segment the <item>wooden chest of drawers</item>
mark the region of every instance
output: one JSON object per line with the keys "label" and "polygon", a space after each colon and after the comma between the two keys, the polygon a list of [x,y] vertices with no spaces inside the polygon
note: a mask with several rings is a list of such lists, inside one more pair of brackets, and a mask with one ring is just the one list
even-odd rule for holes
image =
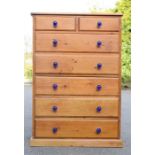
{"label": "wooden chest of drawers", "polygon": [[64,14],[32,13],[33,19],[33,121],[32,119],[33,125],[31,142],[31,146],[75,146],[98,147],[122,147],[122,141],[120,137],[121,111],[120,113],[121,95],[121,14]]}

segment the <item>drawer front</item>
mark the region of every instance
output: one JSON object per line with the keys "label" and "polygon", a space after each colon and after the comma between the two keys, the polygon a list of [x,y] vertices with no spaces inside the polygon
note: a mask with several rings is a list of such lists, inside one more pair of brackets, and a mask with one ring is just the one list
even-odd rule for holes
{"label": "drawer front", "polygon": [[110,117],[118,117],[119,101],[118,97],[106,97],[102,98],[98,97],[99,98],[91,97],[87,98],[81,97],[66,97],[68,98],[62,97],[55,97],[57,98],[51,97],[36,97],[35,100],[35,115],[38,116],[82,116],[99,117],[103,116]]}
{"label": "drawer front", "polygon": [[120,29],[120,22],[119,18],[111,17],[81,17],[80,20],[80,26],[79,24],[80,30],[89,31],[119,31]]}
{"label": "drawer front", "polygon": [[63,118],[40,118],[39,120],[39,118],[35,120],[35,126],[36,130],[35,131],[35,136],[39,138],[40,137],[49,138],[53,137],[58,138],[58,137],[65,138],[89,138],[118,138],[118,120],[116,119],[89,119]]}
{"label": "drawer front", "polygon": [[73,17],[67,17],[59,16],[61,17],[55,16],[36,16],[35,19],[36,23],[34,24],[36,24],[35,27],[36,25],[35,29],[38,30],[55,30],[53,31],[60,30],[75,30],[75,18]]}
{"label": "drawer front", "polygon": [[119,79],[117,78],[102,78],[84,77],[50,77],[40,76],[36,76],[35,81],[35,90],[36,94],[42,94],[61,95],[119,95]]}
{"label": "drawer front", "polygon": [[73,52],[118,52],[119,50],[119,35],[114,34],[112,35],[90,34],[58,34],[47,32],[40,31],[36,32],[36,51],[44,51],[42,52],[49,51],[54,51]]}
{"label": "drawer front", "polygon": [[117,54],[72,54],[61,54],[57,53],[57,54],[52,53],[48,54],[40,54],[40,53],[35,55],[35,61],[36,65],[35,70],[36,73],[57,73],[80,74],[118,74],[119,72],[119,55]]}

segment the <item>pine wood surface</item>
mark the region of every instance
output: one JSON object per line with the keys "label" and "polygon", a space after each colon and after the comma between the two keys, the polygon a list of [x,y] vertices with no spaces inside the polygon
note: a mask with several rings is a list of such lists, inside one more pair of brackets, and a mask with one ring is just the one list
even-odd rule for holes
{"label": "pine wood surface", "polygon": [[[121,139],[120,129],[121,119],[121,38],[121,14],[72,14],[54,13],[32,13],[33,19],[33,82],[32,131],[32,138],[30,142],[31,146],[72,146],[95,147],[122,147],[123,143]],[[101,128],[102,130],[101,134],[96,134],[96,128]],[[55,135],[52,131],[54,127],[58,127],[58,131]],[[58,62],[58,68],[53,68],[53,62]],[[95,90],[97,85],[101,85],[102,89],[99,91]],[[99,105],[103,109],[99,112],[95,111]],[[57,21],[58,25],[57,27],[53,27],[53,21]],[[97,42],[99,41],[103,42],[101,46],[97,48]],[[102,26],[98,29],[97,22],[102,22]],[[97,69],[97,65],[98,63],[102,64],[101,69]],[[57,46],[53,46],[53,40],[57,40]],[[58,88],[54,91],[53,84],[57,84]],[[52,110],[53,106],[57,107],[56,113]]]}

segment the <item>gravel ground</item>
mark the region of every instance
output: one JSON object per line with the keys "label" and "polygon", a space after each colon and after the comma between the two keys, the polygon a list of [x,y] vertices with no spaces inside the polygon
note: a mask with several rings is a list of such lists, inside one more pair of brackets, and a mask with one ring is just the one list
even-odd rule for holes
{"label": "gravel ground", "polygon": [[24,103],[24,127],[25,131],[24,138],[25,145],[24,150],[24,154],[27,155],[130,155],[131,153],[131,137],[130,139],[131,131],[131,115],[130,117],[131,109],[131,103],[130,94],[131,94],[130,90],[122,90],[122,123],[121,128],[122,126],[121,136],[124,142],[124,147],[122,148],[92,148],[72,147],[30,147],[29,144],[29,140],[31,136],[31,116],[32,110],[31,106],[32,102],[32,88],[30,84],[26,84],[24,87],[25,91]]}

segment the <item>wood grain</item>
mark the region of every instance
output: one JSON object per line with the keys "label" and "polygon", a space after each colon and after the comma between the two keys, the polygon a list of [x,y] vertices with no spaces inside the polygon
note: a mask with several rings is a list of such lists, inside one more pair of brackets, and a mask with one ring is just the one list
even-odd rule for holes
{"label": "wood grain", "polygon": [[[36,94],[42,94],[61,95],[92,95],[96,96],[101,95],[119,95],[119,79],[117,78],[111,78],[85,77],[50,77],[40,76],[36,76],[35,81],[36,85],[35,86]],[[101,85],[102,87],[101,91],[97,91],[96,88],[97,85]],[[53,84],[57,84],[58,87],[57,90],[53,90],[53,87],[52,89]]]}
{"label": "wood grain", "polygon": [[[81,17],[79,23],[80,25],[79,26],[80,30],[85,31],[120,31],[120,25],[119,18],[111,17]],[[102,24],[100,28],[97,27],[97,24],[99,21],[103,23]]]}
{"label": "wood grain", "polygon": [[[75,17],[61,16],[36,16],[36,24],[35,29],[38,30],[52,30],[56,31],[60,30],[58,31],[63,30],[75,30]],[[57,21],[57,25],[58,23],[57,27],[53,27],[53,21]]]}
{"label": "wood grain", "polygon": [[[33,103],[32,138],[30,142],[31,146],[72,146],[95,147],[122,147],[122,142],[120,133],[121,127],[121,62],[121,14],[69,14],[57,13],[53,14],[49,13],[33,13],[33,94]],[[97,127],[102,127],[102,133],[98,135],[94,132]],[[58,129],[57,135],[52,133],[52,128],[57,125]],[[58,45],[54,48],[52,44],[53,39],[58,39]],[[52,23],[55,19],[58,23],[58,28],[53,28]],[[96,107],[101,105],[102,109],[100,113],[96,113]],[[55,61],[59,63],[58,68],[54,69],[52,65]],[[99,70],[97,70],[96,65],[98,63],[102,63],[103,67]],[[96,87],[99,83],[102,87],[102,91],[96,91]],[[96,45],[97,41],[102,41],[102,45],[99,49]],[[53,84],[58,84],[58,89],[53,91],[52,87]],[[97,28],[97,22],[102,20],[102,24],[101,28]],[[58,107],[57,113],[51,110],[54,105]]]}
{"label": "wood grain", "polygon": [[[84,119],[76,118],[78,119],[72,118],[37,118],[36,120],[35,118],[36,126],[36,135],[34,135],[38,138],[44,137],[44,138],[48,137],[63,138],[105,138],[117,138],[118,134],[118,120],[116,119]],[[96,128],[101,128],[101,130],[102,130],[100,134],[96,134]],[[57,128],[58,129],[57,133],[53,133],[52,130],[53,128]]]}
{"label": "wood grain", "polygon": [[[118,116],[119,98],[117,97],[106,97],[102,98],[98,97],[87,97],[89,98],[83,97],[74,97],[76,98],[70,97],[46,97],[36,97],[35,100],[35,112],[36,116],[48,116],[46,117],[53,116],[63,116],[61,117],[70,116],[80,116],[99,117],[116,117]],[[55,113],[52,109],[52,107],[56,106],[58,108],[56,112]],[[103,109],[99,112],[97,112],[96,109],[99,106]]]}
{"label": "wood grain", "polygon": [[[122,75],[122,60],[121,62],[122,56],[122,33],[120,30],[119,39],[119,52],[120,50],[119,57],[119,78],[120,76],[119,81],[119,104],[120,102],[119,107],[119,120],[118,118],[119,124],[119,132],[118,133],[120,138],[121,136],[121,92],[122,86],[121,88],[122,81],[122,77],[121,79]],[[119,18],[120,29],[122,29],[121,18]]]}
{"label": "wood grain", "polygon": [[[36,64],[35,63],[36,68],[35,73],[50,73],[69,74],[97,74],[95,75],[102,74],[118,74],[119,72],[119,55],[117,54],[110,54],[112,55],[106,54],[79,54],[69,53],[71,54],[63,53],[65,54],[57,53],[42,53],[37,53],[35,54]],[[57,68],[54,68],[53,65],[54,62],[57,62],[58,66]],[[102,64],[101,70],[97,68],[97,64]]]}
{"label": "wood grain", "polygon": [[35,115],[35,111],[34,113],[35,109],[34,105],[35,93],[35,64],[34,66],[35,62],[35,39],[36,41],[35,36],[35,25],[36,21],[35,23],[35,17],[33,17],[33,30],[32,34],[33,36],[33,41],[32,39],[33,43],[32,47],[33,45],[32,56],[32,64],[33,62],[32,69],[32,137],[34,137],[35,133],[35,123],[34,125],[35,121],[34,122]]}
{"label": "wood grain", "polygon": [[[118,35],[114,35],[94,34],[67,34],[51,33],[53,32],[44,33],[44,31],[37,31],[36,34],[36,51],[43,51],[41,52],[51,51],[72,52],[117,52],[119,51],[119,47],[118,40],[119,42],[119,37]],[[55,48],[53,45],[53,40],[57,40],[58,42],[58,44]],[[101,41],[102,42],[102,46],[101,47],[97,47],[97,41]]]}
{"label": "wood grain", "polygon": [[42,139],[36,138],[32,138],[30,141],[30,145],[33,146],[51,146],[56,147],[54,146],[59,147],[69,147],[67,146],[76,147],[101,147],[116,148],[114,147],[118,148],[123,147],[123,143],[121,139],[67,139],[69,138],[65,139],[53,139],[49,138],[51,139],[43,138],[45,139],[41,138]]}
{"label": "wood grain", "polygon": [[66,16],[110,16],[108,17],[113,16],[120,17],[124,14],[118,13],[86,13],[82,12],[84,13],[80,12],[82,13],[68,12],[58,12],[60,13],[52,12],[32,12],[31,15],[36,16],[44,16],[49,15],[54,16],[52,15],[57,16],[63,16],[61,15]]}

